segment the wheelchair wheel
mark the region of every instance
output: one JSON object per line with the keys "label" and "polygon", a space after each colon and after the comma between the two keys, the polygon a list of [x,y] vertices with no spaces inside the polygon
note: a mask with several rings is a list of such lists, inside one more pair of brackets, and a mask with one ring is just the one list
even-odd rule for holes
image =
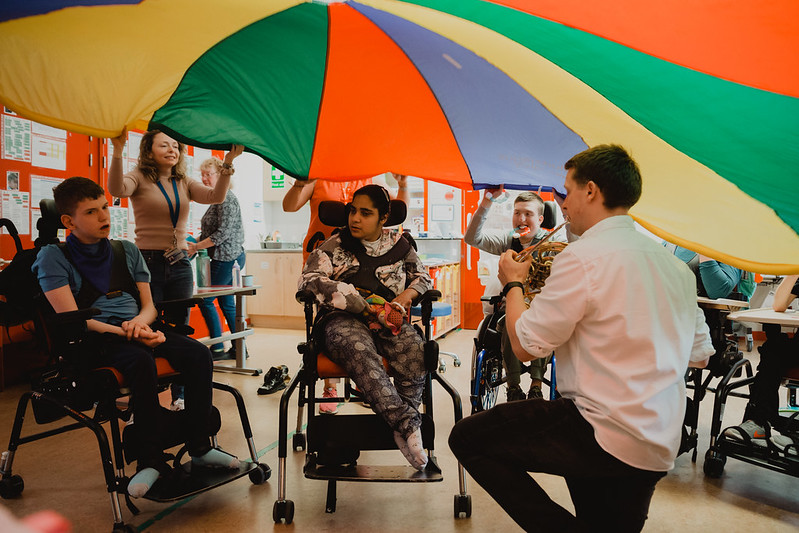
{"label": "wheelchair wheel", "polygon": [[24,482],[22,477],[18,475],[13,475],[0,481],[0,496],[4,499],[9,499],[18,497],[24,489]]}
{"label": "wheelchair wheel", "polygon": [[292,523],[294,512],[294,502],[291,500],[287,500],[283,501],[276,501],[273,507],[273,519],[275,523],[280,523],[283,519],[287,525]]}
{"label": "wheelchair wheel", "polygon": [[265,483],[271,476],[271,468],[267,465],[259,463],[257,468],[250,471],[248,475],[250,480],[253,484],[258,485]]}
{"label": "wheelchair wheel", "polygon": [[470,495],[464,495],[456,494],[454,497],[454,518],[461,518],[462,514],[464,518],[468,518],[471,516],[472,504]]}
{"label": "wheelchair wheel", "polygon": [[499,354],[488,353],[485,349],[478,351],[474,359],[474,377],[472,385],[472,395],[473,399],[472,412],[474,413],[489,409],[496,404],[497,397],[499,388],[502,382],[502,360]]}
{"label": "wheelchair wheel", "polygon": [[721,478],[726,461],[726,456],[710,448],[705,455],[705,460],[703,466],[703,470],[706,476],[712,478]]}

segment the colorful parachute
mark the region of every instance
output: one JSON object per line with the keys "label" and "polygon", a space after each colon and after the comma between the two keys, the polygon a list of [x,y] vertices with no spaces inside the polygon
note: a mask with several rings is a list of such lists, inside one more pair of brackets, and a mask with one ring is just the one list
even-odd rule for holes
{"label": "colorful parachute", "polygon": [[588,146],[613,142],[627,147],[639,163],[645,180],[643,197],[632,213],[641,224],[664,238],[748,270],[765,273],[799,272],[799,33],[785,21],[799,20],[799,4],[792,0],[755,3],[732,0],[665,0],[656,3],[627,0],[587,3],[577,0],[370,0],[339,2],[304,2],[288,0],[235,0],[45,1],[11,1],[0,6],[0,104],[41,123],[98,136],[115,136],[125,127],[157,126],[194,145],[219,148],[238,142],[293,176],[348,180],[392,170],[470,189],[494,185],[562,188],[565,160]]}

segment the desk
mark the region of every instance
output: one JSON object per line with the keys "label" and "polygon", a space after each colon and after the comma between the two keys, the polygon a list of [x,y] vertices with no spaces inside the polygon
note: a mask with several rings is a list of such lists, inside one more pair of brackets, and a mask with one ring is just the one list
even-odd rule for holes
{"label": "desk", "polygon": [[255,294],[261,286],[242,287],[222,286],[200,287],[193,296],[206,298],[230,295],[234,295],[236,307],[235,327],[237,331],[201,341],[208,346],[231,339],[236,349],[236,361],[233,367],[225,366],[215,363],[213,371],[237,373],[257,376],[262,374],[262,369],[246,368],[244,363],[246,352],[244,338],[252,334],[253,329],[246,329],[243,310],[243,297]]}
{"label": "desk", "polygon": [[749,307],[749,303],[745,301],[720,298],[718,299],[712,299],[707,297],[697,296],[697,302],[701,308],[715,309],[724,310],[732,312]]}
{"label": "desk", "polygon": [[761,308],[738,311],[730,314],[727,318],[733,321],[754,323],[767,324],[773,324],[792,327],[799,327],[799,312],[790,308],[784,312],[778,312],[769,307],[767,308]]}

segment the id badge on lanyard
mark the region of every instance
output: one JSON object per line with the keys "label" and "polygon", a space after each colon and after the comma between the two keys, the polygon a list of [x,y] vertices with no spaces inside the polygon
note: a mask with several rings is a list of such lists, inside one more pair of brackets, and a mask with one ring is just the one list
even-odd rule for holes
{"label": "id badge on lanyard", "polygon": [[175,264],[186,256],[186,252],[178,247],[176,228],[180,211],[180,201],[175,178],[171,178],[176,201],[174,207],[163,186],[159,181],[157,184],[167,202],[173,227],[173,237],[171,246],[164,251],[164,257],[170,266]]}

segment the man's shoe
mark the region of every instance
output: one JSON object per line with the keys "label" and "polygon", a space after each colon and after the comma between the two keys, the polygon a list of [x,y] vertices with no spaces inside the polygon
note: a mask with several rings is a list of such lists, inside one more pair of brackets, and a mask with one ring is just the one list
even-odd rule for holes
{"label": "man's shoe", "polygon": [[541,387],[537,385],[534,385],[530,387],[527,395],[527,399],[543,399],[544,397]]}
{"label": "man's shoe", "polygon": [[514,387],[508,387],[506,397],[508,402],[524,400],[526,399],[526,395],[518,385]]}
{"label": "man's shoe", "polygon": [[235,352],[231,357],[230,352],[226,352],[223,350],[212,350],[213,361],[235,360]]}
{"label": "man's shoe", "polygon": [[[337,414],[338,401],[331,401],[329,402],[325,402],[319,403],[319,410],[320,414]],[[333,387],[324,388],[322,396],[324,398],[337,398],[337,390],[335,386]]]}

